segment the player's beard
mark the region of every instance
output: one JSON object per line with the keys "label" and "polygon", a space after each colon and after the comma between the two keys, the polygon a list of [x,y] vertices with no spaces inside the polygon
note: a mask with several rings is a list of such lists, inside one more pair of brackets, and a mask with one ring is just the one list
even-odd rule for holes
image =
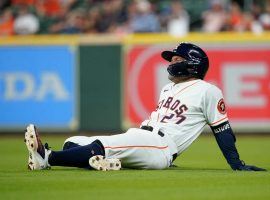
{"label": "player's beard", "polygon": [[172,81],[176,78],[175,77],[169,74],[168,75],[168,79],[173,82],[175,81]]}
{"label": "player's beard", "polygon": [[174,83],[177,84],[178,83],[185,82],[191,80],[197,79],[197,78],[189,76],[181,76],[177,77],[179,76],[175,77],[177,76],[173,76],[169,74],[168,75],[168,79]]}
{"label": "player's beard", "polygon": [[180,82],[182,82],[182,77],[179,77],[173,76],[169,74],[168,75],[168,79],[174,83],[176,84]]}

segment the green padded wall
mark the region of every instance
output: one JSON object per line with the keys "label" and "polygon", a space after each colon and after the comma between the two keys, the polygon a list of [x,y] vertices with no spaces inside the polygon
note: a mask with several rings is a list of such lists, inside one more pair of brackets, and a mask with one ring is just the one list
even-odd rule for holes
{"label": "green padded wall", "polygon": [[120,106],[121,102],[120,86],[121,76],[121,46],[117,44],[118,45],[83,45],[79,47],[79,62],[80,70],[79,74],[80,76],[79,80],[80,98],[80,131],[119,131],[121,128],[121,110]]}

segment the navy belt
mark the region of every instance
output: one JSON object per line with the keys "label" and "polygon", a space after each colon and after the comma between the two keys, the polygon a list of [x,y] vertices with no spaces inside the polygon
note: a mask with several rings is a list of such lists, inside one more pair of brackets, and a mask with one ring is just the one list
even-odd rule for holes
{"label": "navy belt", "polygon": [[[151,126],[141,126],[140,128],[144,130],[146,130],[152,132],[154,128]],[[177,153],[176,153],[172,155],[173,161],[177,158]],[[158,135],[161,135],[159,136],[164,137],[164,133],[163,133],[160,131],[158,131]]]}

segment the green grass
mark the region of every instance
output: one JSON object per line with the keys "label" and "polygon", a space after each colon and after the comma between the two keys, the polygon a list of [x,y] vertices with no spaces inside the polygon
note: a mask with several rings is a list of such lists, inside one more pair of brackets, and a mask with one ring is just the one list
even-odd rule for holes
{"label": "green grass", "polygon": [[[237,146],[242,159],[247,163],[267,168],[269,172],[237,172],[230,170],[215,142],[214,137],[200,137],[182,156],[177,159],[175,164],[179,166],[165,170],[125,170],[110,172],[91,171],[80,169],[55,167],[51,170],[33,171],[26,170],[27,151],[23,142],[23,137],[16,137],[0,137],[0,199],[80,199],[103,199],[118,200],[123,199],[127,200],[140,199],[164,199],[169,200],[178,199],[219,199],[256,200],[260,199],[265,200],[270,199],[270,157],[269,153],[270,143],[270,137],[238,137]],[[49,141],[50,145],[55,149],[60,149],[65,137],[42,136],[44,141]]]}

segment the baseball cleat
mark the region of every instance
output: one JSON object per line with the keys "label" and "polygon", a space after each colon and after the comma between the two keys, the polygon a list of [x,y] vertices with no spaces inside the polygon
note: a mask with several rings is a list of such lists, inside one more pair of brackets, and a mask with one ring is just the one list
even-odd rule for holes
{"label": "baseball cleat", "polygon": [[101,155],[97,155],[92,157],[89,159],[89,165],[94,169],[101,171],[118,170],[122,169],[121,168],[121,163],[119,159],[113,158],[105,158],[105,157]]}
{"label": "baseball cleat", "polygon": [[31,170],[35,170],[46,169],[50,167],[50,166],[48,163],[48,157],[51,152],[52,151],[46,148],[45,148],[40,139],[38,132],[36,128],[33,124],[31,124],[27,126],[25,133],[25,141],[27,148],[29,152],[28,163],[28,169]]}

